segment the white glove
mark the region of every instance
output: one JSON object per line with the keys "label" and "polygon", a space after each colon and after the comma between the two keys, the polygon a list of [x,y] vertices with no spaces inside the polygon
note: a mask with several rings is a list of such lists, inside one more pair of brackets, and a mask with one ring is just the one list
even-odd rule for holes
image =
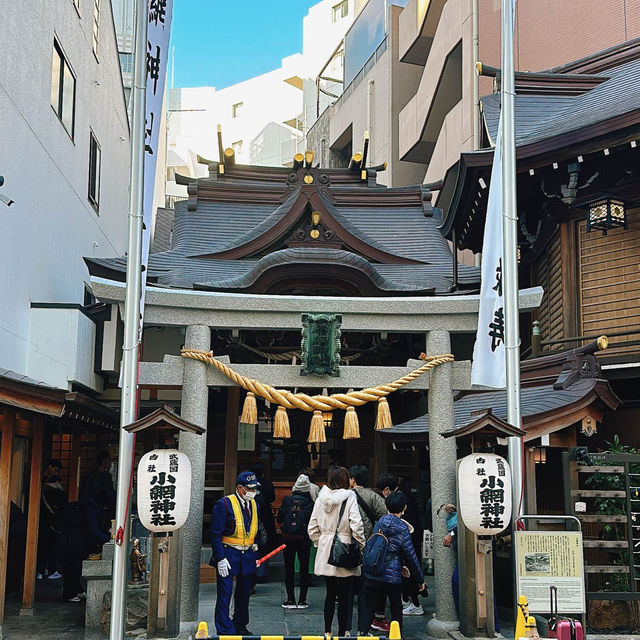
{"label": "white glove", "polygon": [[221,577],[228,577],[230,570],[230,565],[229,561],[225,558],[224,558],[217,563],[217,570]]}

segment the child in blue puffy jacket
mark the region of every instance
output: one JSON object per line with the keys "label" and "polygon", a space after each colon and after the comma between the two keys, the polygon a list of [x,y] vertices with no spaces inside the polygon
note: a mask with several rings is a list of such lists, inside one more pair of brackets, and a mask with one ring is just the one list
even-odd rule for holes
{"label": "child in blue puffy jacket", "polygon": [[393,492],[385,500],[388,514],[379,519],[376,529],[386,537],[388,541],[384,561],[384,572],[380,575],[371,575],[364,571],[364,605],[361,617],[358,621],[358,635],[366,635],[369,631],[375,612],[377,602],[382,601],[382,597],[388,597],[390,603],[391,619],[398,621],[401,627],[403,606],[401,597],[402,587],[403,568],[408,569],[410,576],[420,584],[419,592],[425,588],[423,572],[413,546],[408,524],[402,519],[407,503],[406,496],[400,492]]}

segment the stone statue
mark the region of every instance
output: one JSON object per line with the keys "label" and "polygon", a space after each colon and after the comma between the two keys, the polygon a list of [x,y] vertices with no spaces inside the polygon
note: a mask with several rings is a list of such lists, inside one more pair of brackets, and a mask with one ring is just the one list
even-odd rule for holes
{"label": "stone statue", "polygon": [[133,542],[133,547],[130,556],[131,578],[131,583],[140,583],[145,582],[146,566],[146,562],[147,554],[142,554],[140,550],[140,541],[137,537]]}

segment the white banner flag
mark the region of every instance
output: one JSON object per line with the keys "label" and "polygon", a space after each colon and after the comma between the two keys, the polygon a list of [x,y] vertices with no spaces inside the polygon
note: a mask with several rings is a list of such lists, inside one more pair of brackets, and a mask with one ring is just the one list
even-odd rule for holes
{"label": "white banner flag", "polygon": [[[166,75],[169,52],[169,45],[172,16],[173,0],[148,0],[147,7],[148,30],[146,52],[146,66],[147,74],[145,116],[144,200],[143,219],[145,227],[143,233],[142,256],[143,271],[142,275],[140,332],[142,332],[142,323],[146,285],[146,277],[152,228],[154,220],[154,193],[156,172],[158,161],[157,155]],[[164,158],[161,158],[161,169],[164,170]]]}
{"label": "white banner flag", "polygon": [[502,226],[502,121],[500,117],[492,167],[482,251],[481,284],[477,334],[474,348],[472,368],[472,384],[493,388],[505,388],[504,308],[502,282],[503,231]]}

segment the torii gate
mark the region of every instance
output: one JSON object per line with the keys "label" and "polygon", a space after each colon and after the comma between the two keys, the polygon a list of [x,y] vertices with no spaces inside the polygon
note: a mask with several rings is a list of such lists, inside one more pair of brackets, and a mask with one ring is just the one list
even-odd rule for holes
{"label": "torii gate", "polygon": [[[259,295],[151,288],[147,290],[144,321],[146,325],[186,328],[185,348],[210,350],[211,329],[300,330],[302,313],[341,313],[342,329],[348,331],[426,334],[426,355],[437,355],[451,352],[451,333],[475,333],[480,296],[475,295],[387,298],[351,298]],[[176,386],[182,388],[181,417],[205,429],[204,437],[181,433],[179,448],[190,457],[192,468],[192,487],[190,515],[179,536],[182,553],[182,582],[180,602],[181,630],[190,631],[197,628],[206,446],[203,441],[206,436],[209,387],[235,387],[229,379],[204,363],[170,354],[160,362],[140,362],[140,386]],[[435,516],[435,509],[443,502],[455,502],[455,441],[440,434],[454,428],[453,390],[471,390],[471,362],[444,363],[408,385],[406,389],[428,389],[428,408],[430,416],[429,446],[434,534],[437,541],[446,535],[445,523]],[[457,560],[451,550],[435,545],[436,615],[427,625],[427,632],[434,637],[448,637],[448,631],[459,628],[449,580]],[[423,363],[417,360],[407,362],[407,367],[355,366],[344,367],[339,378],[311,375],[304,378],[304,387],[319,389],[326,387],[363,388],[385,383],[405,375]],[[300,367],[295,365],[239,364],[233,366],[237,372],[281,388],[301,386]],[[93,277],[91,286],[97,298],[104,302],[124,304],[125,284]],[[521,291],[519,297],[520,312],[527,312],[539,307],[544,290],[539,287]]]}

